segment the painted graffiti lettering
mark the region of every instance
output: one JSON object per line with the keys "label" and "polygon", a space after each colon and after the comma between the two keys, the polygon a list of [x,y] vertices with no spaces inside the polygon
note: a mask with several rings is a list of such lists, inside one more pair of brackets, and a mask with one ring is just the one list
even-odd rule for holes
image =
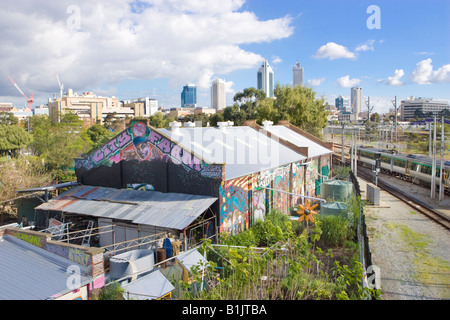
{"label": "painted graffiti lettering", "polygon": [[116,144],[118,148],[122,148],[124,146],[128,143],[131,142],[132,138],[128,133],[129,132],[125,131],[117,137],[117,140]]}
{"label": "painted graffiti lettering", "polygon": [[35,246],[40,247],[41,247],[41,238],[37,236],[28,234],[20,233],[18,233],[14,236]]}
{"label": "painted graffiti lettering", "polygon": [[171,149],[171,145],[170,141],[164,138],[158,143],[157,147],[163,152],[167,154],[168,152],[169,154]]}
{"label": "painted graffiti lettering", "polygon": [[161,136],[161,135],[156,132],[152,130],[150,134],[149,142],[153,144],[154,144],[158,141],[160,141],[162,137]]}
{"label": "painted graffiti lettering", "polygon": [[[171,159],[174,164],[182,164],[200,173],[205,165],[201,158],[199,158],[154,130],[147,127],[143,123],[137,122],[133,127],[126,130],[121,133],[115,138],[97,150],[85,160],[76,160],[76,168],[83,166],[88,169],[101,165],[109,165],[123,161],[134,159],[141,161],[150,161],[156,159]],[[221,176],[221,171],[213,176]]]}
{"label": "painted graffiti lettering", "polygon": [[71,248],[69,251],[69,260],[84,266],[88,266],[89,259],[89,255],[84,252],[80,250]]}

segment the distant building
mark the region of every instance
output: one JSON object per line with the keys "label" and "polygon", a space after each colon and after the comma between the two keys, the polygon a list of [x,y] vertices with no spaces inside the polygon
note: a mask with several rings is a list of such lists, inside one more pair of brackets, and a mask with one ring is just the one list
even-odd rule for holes
{"label": "distant building", "polygon": [[212,82],[211,91],[211,108],[215,109],[217,111],[225,109],[226,105],[226,98],[225,81],[221,79],[217,79]]}
{"label": "distant building", "polygon": [[183,87],[183,91],[181,93],[181,107],[184,108],[195,108],[197,103],[197,89],[195,85],[193,84],[188,84]]}
{"label": "distant building", "polygon": [[95,95],[93,92],[86,92],[81,95],[73,93],[72,89],[68,89],[67,94],[53,101],[49,100],[48,104],[49,116],[53,123],[59,123],[61,115],[70,111],[76,114],[80,119],[84,121],[85,125],[89,126],[102,122],[105,115],[110,112],[114,112],[121,113],[118,99],[114,97],[103,97]]}
{"label": "distant building", "polygon": [[194,109],[194,114],[201,114],[201,113],[209,115],[211,114],[215,114],[217,111],[216,109],[212,108],[206,108],[198,107]]}
{"label": "distant building", "polygon": [[430,98],[417,98],[411,97],[407,100],[401,101],[400,109],[401,117],[400,121],[410,121],[416,119],[416,112],[420,113],[425,116],[427,116],[431,114],[436,115],[443,110],[446,109],[450,111],[450,104],[446,101],[442,101],[434,100]]}
{"label": "distant building", "polygon": [[354,113],[343,111],[338,114],[338,121],[341,122],[357,121],[358,119],[358,115],[355,113]]}
{"label": "distant building", "polygon": [[293,87],[298,86],[298,85],[303,86],[304,84],[304,70],[302,66],[301,66],[299,62],[298,62],[294,65],[293,70]]}
{"label": "distant building", "polygon": [[168,116],[178,119],[179,117],[183,117],[187,115],[191,115],[194,114],[194,108],[190,108],[184,107],[186,108],[171,108],[168,114]]}
{"label": "distant building", "polygon": [[149,97],[143,97],[145,98],[141,98],[133,99],[132,102],[126,101],[124,101],[123,107],[130,108],[134,109],[134,116],[137,117],[148,117],[158,112],[158,100],[154,99],[150,99]]}
{"label": "distant building", "polygon": [[359,114],[362,110],[362,88],[358,87],[352,87],[351,90],[351,112],[354,113]]}
{"label": "distant building", "polygon": [[349,108],[349,101],[348,97],[346,97],[341,95],[335,99],[335,106],[338,111],[350,111]]}
{"label": "distant building", "polygon": [[32,108],[33,115],[49,115],[49,110],[47,105],[42,105],[38,106],[35,106],[33,110]]}
{"label": "distant building", "polygon": [[258,90],[262,90],[266,93],[266,97],[274,98],[274,74],[272,69],[268,63],[266,59],[262,66],[258,69],[257,74],[257,88]]}
{"label": "distant building", "polygon": [[13,109],[13,105],[12,103],[4,102],[0,102],[0,112],[9,112]]}

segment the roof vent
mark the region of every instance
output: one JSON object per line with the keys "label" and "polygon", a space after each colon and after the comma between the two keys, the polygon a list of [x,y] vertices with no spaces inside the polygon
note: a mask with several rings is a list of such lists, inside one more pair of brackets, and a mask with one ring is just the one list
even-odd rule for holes
{"label": "roof vent", "polygon": [[271,121],[265,120],[267,121],[263,121],[263,124],[262,122],[264,129],[266,129],[270,128],[273,124],[273,122]]}
{"label": "roof vent", "polygon": [[188,127],[192,128],[196,126],[194,122],[189,121],[184,123],[184,127]]}
{"label": "roof vent", "polygon": [[181,123],[181,122],[174,121],[169,124],[169,125],[172,131],[176,131],[175,130],[180,128],[182,124]]}
{"label": "roof vent", "polygon": [[230,121],[225,121],[227,122],[219,122],[217,123],[218,127],[222,130],[225,130],[226,127],[230,127],[234,125],[234,122]]}

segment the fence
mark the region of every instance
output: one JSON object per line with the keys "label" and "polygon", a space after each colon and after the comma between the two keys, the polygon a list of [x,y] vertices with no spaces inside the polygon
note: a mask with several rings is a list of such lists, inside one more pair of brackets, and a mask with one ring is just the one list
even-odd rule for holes
{"label": "fence", "polygon": [[376,285],[368,281],[368,279],[377,279],[373,266],[372,259],[372,255],[370,250],[368,234],[367,233],[367,226],[365,221],[365,217],[363,207],[361,203],[361,191],[359,183],[356,177],[352,171],[349,172],[351,183],[352,181],[354,193],[359,200],[359,218],[357,231],[357,235],[360,253],[360,261],[363,267],[363,286],[367,287],[368,286],[372,287]]}

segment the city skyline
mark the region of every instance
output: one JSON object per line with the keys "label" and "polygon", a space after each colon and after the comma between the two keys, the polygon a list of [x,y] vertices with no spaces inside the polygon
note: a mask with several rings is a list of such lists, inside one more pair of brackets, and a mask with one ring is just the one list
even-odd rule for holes
{"label": "city skyline", "polygon": [[[115,0],[107,4],[96,1],[60,1],[56,3],[48,1],[35,2],[23,0],[4,4],[1,15],[2,33],[0,37],[5,48],[0,54],[0,102],[12,102],[17,106],[26,105],[26,101],[8,79],[10,75],[27,96],[34,95],[34,105],[44,104],[60,91],[56,73],[66,89],[71,88],[76,92],[92,91],[101,96],[115,96],[122,101],[147,96],[158,101],[162,107],[178,107],[182,86],[187,83],[195,83],[198,88],[198,106],[210,107],[210,87],[214,78],[226,79],[227,105],[232,105],[234,94],[248,87],[256,87],[255,73],[266,58],[275,73],[275,83],[292,85],[292,67],[297,60],[307,71],[304,82],[332,105],[339,95],[349,96],[351,86],[363,87],[363,102],[369,96],[375,112],[387,112],[392,106],[391,100],[397,95],[397,102],[412,96],[450,101],[450,31],[450,2],[436,0],[431,3],[417,0],[379,1],[375,5],[370,1],[316,1],[312,2],[253,0],[225,0],[218,5],[214,2],[182,1],[135,1]],[[338,19],[341,15],[352,19]]]}

